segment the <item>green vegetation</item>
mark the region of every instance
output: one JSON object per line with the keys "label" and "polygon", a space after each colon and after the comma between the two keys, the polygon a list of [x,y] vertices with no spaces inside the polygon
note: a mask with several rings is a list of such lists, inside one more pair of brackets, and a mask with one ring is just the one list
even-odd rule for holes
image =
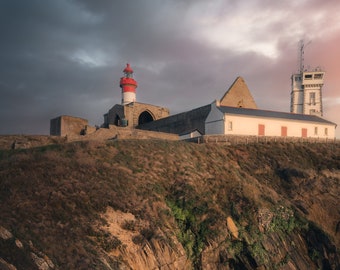
{"label": "green vegetation", "polygon": [[200,221],[201,217],[201,213],[202,209],[198,210],[192,208],[192,204],[184,202],[186,200],[180,201],[172,202],[168,200],[167,204],[170,208],[179,228],[179,232],[177,235],[178,239],[186,250],[188,257],[192,259],[195,267],[198,268],[201,262],[200,257],[205,245],[208,243],[208,238],[212,236],[215,232],[208,226],[212,220],[207,219]]}
{"label": "green vegetation", "polygon": [[272,220],[270,224],[269,230],[272,231],[280,231],[290,233],[297,225],[297,221],[292,210],[287,208],[283,206],[279,206],[275,208],[273,212],[275,213]]}

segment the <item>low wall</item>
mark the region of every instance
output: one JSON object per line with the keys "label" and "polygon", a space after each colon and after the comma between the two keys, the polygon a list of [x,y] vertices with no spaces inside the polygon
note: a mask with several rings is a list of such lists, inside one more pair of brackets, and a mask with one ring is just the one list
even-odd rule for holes
{"label": "low wall", "polygon": [[296,142],[317,143],[340,143],[340,141],[335,139],[319,138],[313,138],[291,137],[281,137],[257,136],[252,136],[230,135],[204,135],[199,137],[188,139],[186,141],[198,143],[224,143],[232,145],[237,144],[265,143],[268,142]]}
{"label": "low wall", "polygon": [[96,130],[96,131],[89,134],[74,136],[68,136],[67,139],[68,141],[91,140],[107,140],[128,139],[149,139],[172,140],[179,140],[179,136],[175,134],[143,130],[136,129],[127,127],[119,127],[114,125],[110,125],[109,128],[101,128]]}
{"label": "low wall", "polygon": [[0,149],[24,149],[43,146],[48,145],[65,143],[66,140],[65,137],[58,136],[42,135],[0,135]]}

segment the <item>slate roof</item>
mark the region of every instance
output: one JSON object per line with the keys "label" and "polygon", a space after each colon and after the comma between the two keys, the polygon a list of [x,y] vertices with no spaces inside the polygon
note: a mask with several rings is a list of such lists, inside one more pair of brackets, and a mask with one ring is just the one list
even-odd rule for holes
{"label": "slate roof", "polygon": [[170,133],[179,134],[184,134],[189,133],[194,130],[198,130],[200,133],[205,134],[205,121],[207,117],[211,110],[211,104],[207,104],[209,105],[202,106],[186,112],[184,112],[167,117],[140,125],[135,128],[146,130],[150,130]]}
{"label": "slate roof", "polygon": [[293,113],[283,112],[264,110],[255,109],[243,108],[236,107],[220,106],[221,107],[217,107],[222,113],[239,115],[243,115],[257,117],[261,117],[270,118],[291,120],[302,121],[319,123],[336,125],[336,124],[325,119],[314,115],[297,114]]}

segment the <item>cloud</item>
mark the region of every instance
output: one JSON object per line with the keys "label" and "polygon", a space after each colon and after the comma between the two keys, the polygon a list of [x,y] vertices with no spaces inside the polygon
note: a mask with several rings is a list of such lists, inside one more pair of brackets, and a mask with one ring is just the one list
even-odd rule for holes
{"label": "cloud", "polygon": [[182,1],[168,0],[157,2],[149,0],[141,1],[92,1],[88,0],[32,1],[7,0],[0,2],[0,31],[2,35],[0,46],[0,89],[2,96],[0,100],[0,133],[35,133],[49,134],[49,119],[62,114],[68,114],[89,119],[91,124],[102,124],[102,115],[113,105],[121,102],[119,80],[126,63],[130,62],[135,71],[135,77],[138,82],[137,97],[139,101],[169,107],[172,114],[209,103],[222,96],[237,76],[243,76],[260,108],[267,109],[289,111],[291,74],[298,69],[298,41],[302,38],[313,41],[305,50],[305,64],[312,66],[320,66],[327,71],[324,90],[325,111],[330,118],[338,118],[329,100],[336,100],[339,96],[337,87],[339,70],[334,60],[339,58],[340,26],[340,2],[334,0],[318,1],[280,1],[258,0],[250,2],[245,0]]}

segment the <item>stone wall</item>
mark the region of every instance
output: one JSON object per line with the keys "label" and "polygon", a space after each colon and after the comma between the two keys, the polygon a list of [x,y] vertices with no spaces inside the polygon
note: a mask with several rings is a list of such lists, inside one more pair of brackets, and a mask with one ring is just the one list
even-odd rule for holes
{"label": "stone wall", "polygon": [[65,137],[58,136],[40,135],[0,135],[0,149],[23,149],[53,144],[60,144],[65,142]]}
{"label": "stone wall", "polygon": [[318,138],[311,138],[293,137],[271,136],[263,136],[229,135],[204,135],[195,138],[187,139],[185,140],[189,142],[202,143],[223,143],[231,145],[240,144],[266,143],[273,142],[301,143],[332,143],[339,144],[340,141],[336,139]]}
{"label": "stone wall", "polygon": [[50,120],[50,135],[59,136],[75,136],[80,135],[85,128],[88,124],[88,120],[82,118],[62,115],[56,118]]}
{"label": "stone wall", "polygon": [[122,123],[117,123],[117,119],[121,120],[124,119],[124,106],[117,104],[116,104],[108,111],[107,115],[107,119],[104,119],[104,127],[109,127],[107,126],[115,124],[116,125],[121,124]]}
{"label": "stone wall", "polygon": [[133,113],[133,125],[134,127],[138,126],[139,122],[138,124],[139,117],[143,112],[147,112],[151,114],[153,118],[154,121],[157,120],[164,118],[169,116],[169,110],[166,108],[158,106],[148,104],[140,103],[135,103]]}
{"label": "stone wall", "polygon": [[159,132],[140,130],[132,128],[126,127],[118,127],[114,125],[109,125],[109,128],[101,128],[90,134],[74,136],[72,137],[68,137],[68,141],[94,140],[99,141],[109,140],[140,139],[149,139],[170,140],[179,140],[179,136],[175,134],[172,134]]}
{"label": "stone wall", "polygon": [[118,126],[117,135],[117,139],[151,139],[170,140],[179,140],[179,136],[177,134],[173,134],[160,132],[141,130],[136,129],[120,128]]}
{"label": "stone wall", "polygon": [[233,84],[231,86],[227,91],[220,101],[220,105],[223,106],[239,107],[257,109],[257,106],[243,78],[241,77],[237,77]]}
{"label": "stone wall", "polygon": [[50,135],[59,136],[61,136],[61,117],[56,117],[58,118],[51,119],[50,122]]}
{"label": "stone wall", "polygon": [[127,127],[134,127],[138,125],[138,121],[140,116],[143,112],[147,112],[151,115],[153,120],[157,120],[169,116],[169,110],[166,108],[158,106],[147,104],[137,102],[133,102],[126,105],[121,105],[117,104],[112,107],[107,114],[107,120],[104,121],[104,127],[108,127],[110,125],[122,125],[122,122],[118,123],[116,120],[117,115],[120,120],[124,119],[127,120]]}

